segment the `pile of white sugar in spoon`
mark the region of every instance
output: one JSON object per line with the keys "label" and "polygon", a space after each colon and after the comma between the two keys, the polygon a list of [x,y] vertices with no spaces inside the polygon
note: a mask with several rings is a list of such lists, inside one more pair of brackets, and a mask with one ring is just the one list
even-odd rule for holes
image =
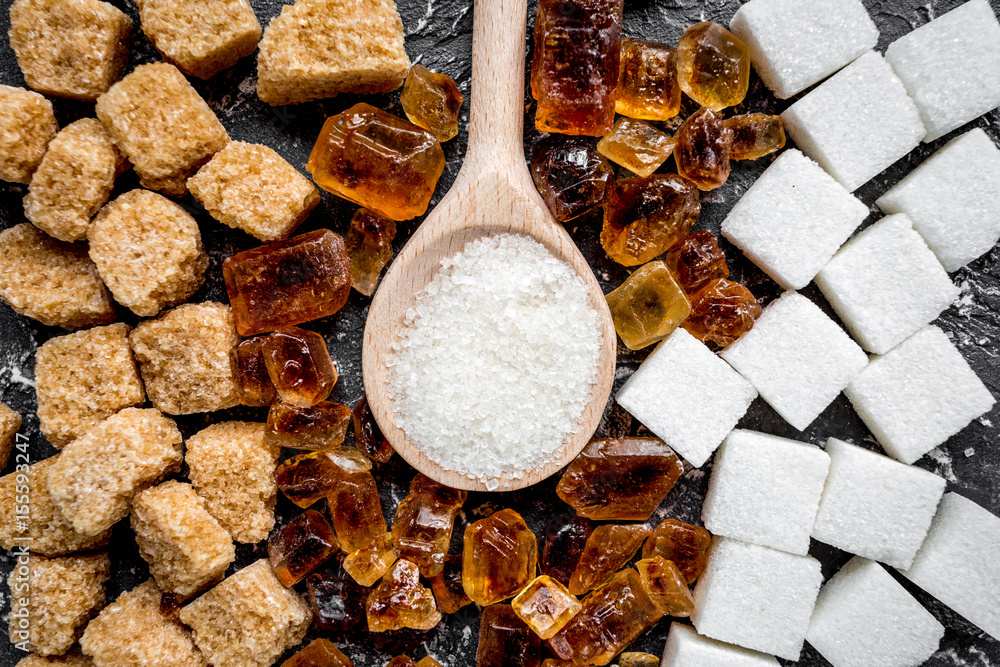
{"label": "pile of white sugar in spoon", "polygon": [[399,340],[395,342],[388,360],[390,396],[398,424],[418,448],[439,466],[479,480],[493,490],[504,472],[516,478],[549,459],[575,431],[596,382],[602,339],[599,316],[589,301],[587,287],[571,266],[555,258],[544,246],[529,237],[505,235],[471,241],[460,254],[442,261],[440,269],[407,313]]}

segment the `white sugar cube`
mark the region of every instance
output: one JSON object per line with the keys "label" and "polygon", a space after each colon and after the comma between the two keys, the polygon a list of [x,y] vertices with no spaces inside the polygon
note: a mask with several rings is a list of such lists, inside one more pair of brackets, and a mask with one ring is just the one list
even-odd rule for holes
{"label": "white sugar cube", "polygon": [[996,639],[1000,640],[1000,549],[1000,519],[974,502],[954,493],[949,493],[944,496],[927,538],[911,567],[903,573],[913,582]]}
{"label": "white sugar cube", "polygon": [[678,329],[662,342],[623,386],[616,397],[618,403],[695,467],[702,466],[745,413],[758,394],[752,385],[684,329]]}
{"label": "white sugar cube", "polygon": [[772,656],[717,641],[698,634],[691,626],[677,622],[671,624],[660,667],[778,667],[778,661]]}
{"label": "white sugar cube", "polygon": [[878,563],[856,556],[825,584],[819,595],[807,635],[807,641],[835,667],[910,667],[921,664],[934,654],[944,633],[944,627]]}
{"label": "white sugar cube", "polygon": [[709,551],[707,566],[694,591],[695,611],[691,619],[699,633],[715,639],[771,654],[793,661],[798,659],[822,581],[821,564],[811,557],[790,554],[765,547],[716,536]]}
{"label": "white sugar cube", "polygon": [[721,356],[755,387],[760,394],[786,421],[799,430],[804,430],[868,364],[868,357],[847,334],[813,302],[796,292],[787,292],[766,308],[752,329],[739,340],[724,351]]}
{"label": "white sugar cube", "polygon": [[997,107],[1000,103],[1000,25],[988,0],[972,0],[899,38],[888,47],[885,57],[916,103],[927,132],[924,141],[932,141]]}
{"label": "white sugar cube", "polygon": [[735,430],[726,438],[716,457],[702,513],[705,526],[711,533],[761,545],[799,555],[807,554],[820,500],[831,459],[824,451],[813,445],[748,430]]}
{"label": "white sugar cube", "polygon": [[749,48],[753,65],[765,84],[779,99],[787,99],[828,76],[875,47],[880,33],[860,0],[752,0],[739,8],[730,23],[730,28]]}
{"label": "white sugar cube", "polygon": [[868,215],[869,209],[854,197],[814,162],[794,148],[783,152],[767,169],[735,205],[720,227],[722,234],[784,289],[799,289],[806,286]]}
{"label": "white sugar cube", "polygon": [[825,450],[832,460],[812,534],[815,539],[845,551],[901,568],[909,567],[926,536],[946,486],[944,479],[928,471],[896,461],[876,453],[830,437]]}
{"label": "white sugar cube", "polygon": [[800,150],[816,161],[847,189],[854,191],[911,151],[925,135],[925,129],[917,109],[902,83],[882,56],[873,51],[869,51],[789,107],[781,116],[786,130]]}
{"label": "white sugar cube", "polygon": [[912,334],[939,316],[959,295],[960,289],[951,282],[944,268],[904,214],[888,216],[862,232],[842,247],[814,280],[856,341],[868,351],[880,354],[887,352]]}
{"label": "white sugar cube", "polygon": [[912,463],[960,431],[974,419],[989,411],[994,403],[994,398],[943,331],[932,325],[922,329],[884,355],[873,358],[869,364],[845,389],[845,393],[860,416],[889,455],[906,463]]}
{"label": "white sugar cube", "polygon": [[949,142],[877,200],[877,204],[885,213],[906,213],[931,249],[949,272],[956,271],[990,250],[1000,237],[1000,161],[1000,150],[981,128],[976,128]]}

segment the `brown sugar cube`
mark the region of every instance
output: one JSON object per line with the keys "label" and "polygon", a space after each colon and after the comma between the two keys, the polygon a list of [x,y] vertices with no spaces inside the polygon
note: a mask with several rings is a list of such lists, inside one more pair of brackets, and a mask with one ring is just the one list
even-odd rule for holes
{"label": "brown sugar cube", "polygon": [[110,298],[96,267],[87,255],[86,247],[62,242],[50,237],[30,223],[23,223],[0,232],[0,297],[18,313],[36,320],[47,326],[56,326],[72,329],[111,323],[116,319]]}
{"label": "brown sugar cube", "polygon": [[188,441],[185,459],[190,470],[189,477],[196,491],[205,501],[206,508],[237,542],[254,543],[265,539],[274,525],[274,511],[277,489],[275,474],[280,448],[264,443],[264,424],[232,421],[212,425],[193,435]]}
{"label": "brown sugar cube", "polygon": [[[91,536],[85,536],[77,533],[61,513],[49,494],[47,483],[49,471],[59,455],[30,464],[27,470],[13,472],[0,478],[0,547],[8,551],[27,545],[32,552],[47,556],[57,556],[100,548],[106,545],[110,536],[110,529]],[[25,485],[30,503],[18,502],[18,496],[24,496]]]}
{"label": "brown sugar cube", "polygon": [[218,153],[189,180],[187,186],[194,198],[205,207],[215,219],[230,227],[242,230],[265,242],[285,239],[308,215],[320,200],[319,192],[311,182],[276,152],[265,146],[233,141]]}
{"label": "brown sugar cube", "polygon": [[270,105],[294,104],[331,97],[343,92],[368,94],[394,90],[402,85],[410,66],[404,47],[403,25],[393,0],[297,0],[291,5],[285,5],[278,17],[274,18],[264,32],[258,56],[258,97]]}
{"label": "brown sugar cube", "polygon": [[215,411],[235,406],[239,401],[228,352],[239,341],[229,306],[212,302],[199,304],[186,304],[166,312],[156,319],[140,322],[130,336],[132,348],[139,365],[148,396],[153,405],[163,412],[176,415]]}
{"label": "brown sugar cube", "polygon": [[36,353],[35,376],[39,420],[41,431],[55,447],[61,448],[71,441],[83,435],[92,427],[104,419],[127,407],[138,406],[144,402],[145,395],[128,342],[129,327],[122,322],[106,326],[98,327],[51,339],[40,346]]}
{"label": "brown sugar cube", "polygon": [[30,654],[18,662],[14,667],[95,667],[90,658],[79,653],[75,650],[62,656],[43,657],[36,654]]}
{"label": "brown sugar cube", "polygon": [[6,466],[7,461],[8,461],[16,439],[16,434],[21,425],[22,421],[21,415],[7,406],[6,404],[0,402],[0,469]]}
{"label": "brown sugar cube", "polygon": [[172,480],[138,493],[132,503],[131,523],[140,551],[160,589],[185,599],[223,578],[228,565],[235,559],[235,551],[230,535],[205,508],[204,501],[199,498],[191,485]]}
{"label": "brown sugar cube", "polygon": [[93,217],[108,200],[117,175],[128,165],[97,118],[85,118],[72,123],[61,130],[51,142],[43,159],[31,180],[28,193],[24,200],[24,208],[27,219],[50,235],[62,241],[73,242],[85,239]]}
{"label": "brown sugar cube", "polygon": [[194,643],[191,633],[179,623],[166,617],[160,610],[161,594],[152,579],[129,591],[124,592],[89,623],[80,641],[83,652],[92,658],[95,667],[204,667],[206,662]]}
{"label": "brown sugar cube", "polygon": [[167,63],[142,64],[101,96],[96,105],[97,116],[108,130],[117,146],[131,161],[144,187],[179,196],[185,194],[185,182],[196,170],[229,142],[228,134],[211,109],[176,67]]}
{"label": "brown sugar cube", "polygon": [[216,667],[269,667],[286,650],[300,643],[304,637],[312,620],[311,609],[298,593],[283,586],[276,577],[267,559],[261,559],[234,574],[180,610],[180,620],[193,630],[195,643],[210,663]]}
{"label": "brown sugar cube", "polygon": [[207,79],[232,66],[255,50],[261,35],[261,28],[248,0],[137,0],[141,28],[164,59],[174,64],[187,75]]}
{"label": "brown sugar cube", "polygon": [[11,596],[11,611],[9,617],[9,637],[13,644],[25,644],[42,657],[65,654],[81,635],[87,622],[105,605],[105,584],[109,576],[110,564],[107,554],[101,553],[92,555],[49,558],[33,554],[19,557],[8,577]]}
{"label": "brown sugar cube", "polygon": [[159,194],[143,190],[131,190],[103,207],[88,230],[89,254],[115,300],[142,317],[155,316],[161,309],[184,302],[202,285],[208,262],[197,223],[184,209]]}
{"label": "brown sugar cube", "polygon": [[52,103],[39,94],[22,88],[0,85],[0,180],[27,184],[43,158],[49,143],[58,131],[58,125],[54,116]]}
{"label": "brown sugar cube", "polygon": [[182,437],[175,423],[154,409],[127,408],[95,426],[84,435],[66,446],[48,472],[47,488],[60,511],[78,533],[93,536],[105,531],[128,514],[131,502],[135,494],[180,469]]}
{"label": "brown sugar cube", "polygon": [[9,32],[10,42],[28,86],[45,94],[93,102],[121,77],[128,57],[131,21],[124,13],[107,2],[96,0],[16,0],[10,7],[11,28]]}

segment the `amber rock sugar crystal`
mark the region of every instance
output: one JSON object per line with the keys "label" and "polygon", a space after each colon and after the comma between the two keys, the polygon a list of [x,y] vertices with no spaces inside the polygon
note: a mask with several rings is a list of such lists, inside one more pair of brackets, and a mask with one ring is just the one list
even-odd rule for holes
{"label": "amber rock sugar crystal", "polygon": [[631,118],[653,120],[668,120],[679,113],[681,93],[676,66],[676,50],[673,46],[629,38],[622,39],[620,70],[615,107],[617,113]]}
{"label": "amber rock sugar crystal", "polygon": [[617,333],[629,349],[635,350],[642,349],[666,337],[685,321],[691,312],[690,302],[675,277],[663,261],[656,261],[648,264],[635,271],[620,287],[606,296]]}
{"label": "amber rock sugar crystal", "polygon": [[593,530],[593,526],[588,519],[580,517],[574,517],[570,519],[557,519],[550,522],[546,529],[546,534],[541,559],[541,571],[567,586],[578,564],[588,539]]}
{"label": "amber rock sugar crystal", "polygon": [[446,614],[453,614],[463,607],[472,603],[465,593],[462,578],[462,556],[457,554],[450,554],[445,557],[442,571],[431,578],[431,586],[439,609]]}
{"label": "amber rock sugar crystal", "polygon": [[538,667],[540,658],[541,643],[539,638],[524,621],[519,618],[510,605],[496,604],[485,608],[482,612],[480,620],[479,640],[477,652],[477,667]]}
{"label": "amber rock sugar crystal", "polygon": [[371,632],[378,632],[408,628],[420,630],[428,630],[436,626],[442,619],[441,613],[437,610],[432,592],[421,584],[417,565],[405,560],[399,560],[383,578],[381,582],[369,595],[366,608],[367,612],[368,628]]}
{"label": "amber rock sugar crystal", "polygon": [[463,97],[453,79],[445,74],[430,72],[425,66],[417,64],[412,66],[405,81],[403,90],[400,96],[400,102],[408,119],[416,125],[431,132],[439,141],[444,142],[454,138],[458,132],[458,117],[463,101]]}
{"label": "amber rock sugar crystal", "polygon": [[326,121],[306,165],[318,186],[393,220],[409,220],[425,212],[444,168],[445,158],[440,143],[431,132],[365,103],[360,103]]}
{"label": "amber rock sugar crystal", "polygon": [[602,204],[608,197],[614,184],[613,170],[607,160],[585,139],[553,135],[541,141],[535,146],[531,166],[532,178],[547,207],[557,221],[566,222]]}
{"label": "amber rock sugar crystal", "polygon": [[527,586],[534,577],[537,565],[537,543],[535,537],[518,513],[510,509],[504,509],[472,524],[466,528],[464,539],[463,564],[463,584],[467,595],[476,603],[484,606],[505,600],[517,594]]}
{"label": "amber rock sugar crystal", "polygon": [[622,117],[615,124],[611,132],[599,141],[597,147],[599,153],[614,162],[642,177],[650,176],[654,172],[666,161],[673,152],[676,142],[673,138],[645,122]]}
{"label": "amber rock sugar crystal", "polygon": [[709,191],[722,186],[728,178],[731,168],[730,162],[733,132],[720,115],[709,108],[703,107],[685,120],[675,137],[677,141],[674,153],[678,174],[692,182],[702,191]]}
{"label": "amber rock sugar crystal", "polygon": [[351,418],[351,410],[344,405],[327,401],[323,401],[310,407],[298,407],[284,403],[276,403],[270,408],[264,434],[265,442],[272,445],[297,449],[318,450],[337,447],[343,443]]}
{"label": "amber rock sugar crystal", "polygon": [[280,530],[270,536],[268,543],[268,556],[276,575],[283,585],[290,587],[296,584],[317,568],[339,549],[339,544],[329,523],[321,514],[313,510],[307,510],[294,518]]}
{"label": "amber rock sugar crystal", "polygon": [[569,591],[574,595],[582,595],[605,581],[631,559],[652,532],[646,524],[635,524],[621,525],[609,524],[596,527],[590,536],[569,584]]}
{"label": "amber rock sugar crystal", "polygon": [[729,271],[724,254],[718,246],[718,239],[710,231],[700,230],[675,243],[666,254],[664,260],[678,282],[689,296],[693,296],[703,287],[716,279],[729,277]]}
{"label": "amber rock sugar crystal", "polygon": [[352,411],[352,420],[356,447],[374,461],[385,463],[392,457],[394,450],[386,438],[376,421],[370,407],[366,396],[363,396]]}
{"label": "amber rock sugar crystal", "polygon": [[583,607],[579,602],[562,584],[548,576],[542,575],[533,580],[511,603],[516,614],[542,639],[549,639],[560,631]]}
{"label": "amber rock sugar crystal", "polygon": [[732,131],[733,135],[730,158],[735,160],[756,159],[777,151],[784,147],[786,139],[782,121],[780,116],[760,113],[750,113],[731,117],[725,120],[725,125]]}
{"label": "amber rock sugar crystal", "polygon": [[701,207],[698,189],[689,181],[675,174],[659,174],[644,178],[631,178],[618,181],[604,209],[604,224],[601,235],[601,243],[610,258],[625,266],[636,266],[650,261],[666,251],[676,242],[688,234],[700,214]]}
{"label": "amber rock sugar crystal", "polygon": [[313,641],[281,664],[281,667],[354,667],[354,663],[330,641],[322,637]]}
{"label": "amber rock sugar crystal", "polygon": [[329,449],[297,455],[286,460],[279,465],[276,471],[277,486],[288,499],[299,507],[306,508],[332,492],[341,479],[353,473],[370,470],[371,462],[362,454],[356,450],[346,447],[333,447]]}
{"label": "amber rock sugar crystal", "polygon": [[748,47],[730,31],[713,22],[702,22],[688,28],[679,41],[677,53],[677,65],[680,89],[692,99],[703,106],[717,111],[743,102],[748,90],[751,60]]}
{"label": "amber rock sugar crystal", "polygon": [[370,297],[374,292],[382,271],[392,258],[392,242],[396,233],[396,224],[392,221],[363,208],[357,211],[351,221],[345,240],[347,252],[350,258],[350,268],[352,284],[357,291]]}
{"label": "amber rock sugar crystal", "polygon": [[274,332],[266,338],[262,350],[268,373],[282,401],[300,408],[312,407],[323,401],[329,396],[338,377],[324,339],[320,334],[295,327],[288,327]]}
{"label": "amber rock sugar crystal", "polygon": [[707,564],[707,552],[711,542],[711,535],[706,529],[668,518],[658,525],[643,547],[642,558],[647,559],[657,555],[675,564],[688,584],[694,583],[704,570]]}
{"label": "amber rock sugar crystal", "polygon": [[419,473],[411,481],[410,491],[397,508],[393,522],[393,536],[397,555],[417,564],[423,576],[432,577],[442,572],[452,534],[454,521],[467,497],[467,492],[442,485]]}
{"label": "amber rock sugar crystal", "polygon": [[307,598],[312,611],[315,625],[321,630],[335,632],[345,632],[359,627],[363,629],[366,623],[365,603],[371,589],[358,585],[343,569],[336,557],[332,557],[319,569],[306,578]]}
{"label": "amber rock sugar crystal", "polygon": [[642,559],[635,564],[645,590],[652,600],[666,615],[676,617],[689,617],[694,610],[694,601],[684,577],[676,565],[672,561],[664,559],[656,554],[648,559]]}
{"label": "amber rock sugar crystal", "polygon": [[692,312],[682,325],[687,331],[700,340],[712,343],[721,348],[727,347],[747,333],[754,325],[762,310],[753,294],[744,285],[724,279],[719,279],[709,284],[692,297]]}
{"label": "amber rock sugar crystal", "polygon": [[265,337],[256,337],[243,340],[231,349],[230,358],[237,394],[241,403],[245,405],[258,407],[273,404],[278,398],[276,389],[269,376],[262,351]]}
{"label": "amber rock sugar crystal", "polygon": [[353,473],[341,480],[327,499],[337,537],[343,550],[348,553],[368,547],[374,540],[388,531],[375,481],[371,473],[366,471]]}
{"label": "amber rock sugar crystal", "polygon": [[378,582],[382,577],[395,562],[397,558],[393,550],[393,542],[391,533],[385,533],[375,538],[369,546],[352,552],[344,559],[343,566],[345,570],[356,581],[363,586],[371,586]]}

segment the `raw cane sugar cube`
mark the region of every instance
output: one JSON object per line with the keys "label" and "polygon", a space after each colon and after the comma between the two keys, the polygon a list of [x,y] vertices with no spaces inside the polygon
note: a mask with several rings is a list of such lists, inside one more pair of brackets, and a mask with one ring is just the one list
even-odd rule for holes
{"label": "raw cane sugar cube", "polygon": [[180,469],[182,437],[174,422],[153,409],[127,408],[105,420],[65,447],[48,471],[47,489],[60,512],[78,533],[87,536],[98,535],[128,515],[130,505],[135,494]]}
{"label": "raw cane sugar cube", "polygon": [[106,326],[98,327],[50,339],[41,345],[36,352],[35,377],[39,424],[42,432],[56,448],[61,448],[73,440],[82,436],[91,428],[106,418],[125,408],[141,405],[145,399],[145,393],[128,342],[129,327],[122,322]]}
{"label": "raw cane sugar cube", "polygon": [[1000,69],[1000,26],[995,11],[987,0],[971,0],[899,38],[887,48],[885,57],[916,104],[927,132],[924,141],[932,141],[994,109],[1000,104],[1000,77],[995,76]]}
{"label": "raw cane sugar cube", "polygon": [[274,525],[274,510],[277,490],[275,474],[280,448],[266,444],[264,440],[264,424],[234,421],[211,425],[191,437],[187,443],[186,461],[190,470],[190,479],[196,491],[205,501],[206,508],[238,543],[255,543],[266,538]]}
{"label": "raw cane sugar cube", "polygon": [[798,659],[822,581],[821,564],[811,557],[790,554],[762,546],[716,536],[710,549],[708,564],[694,591],[695,609],[692,620],[697,631],[704,636],[794,661]]}
{"label": "raw cane sugar cube", "polygon": [[736,204],[722,223],[721,233],[784,289],[801,289],[807,285],[868,215],[868,208],[848,192],[814,162],[795,149],[787,149],[771,164]]}
{"label": "raw cane sugar cube", "polygon": [[180,620],[192,629],[196,644],[210,664],[222,666],[268,667],[286,650],[300,643],[304,637],[312,620],[311,608],[294,590],[285,588],[276,577],[267,558],[258,561],[237,572],[180,610]]}
{"label": "raw cane sugar cube", "polygon": [[677,622],[671,624],[660,667],[777,667],[779,663],[773,656],[745,649],[708,638],[698,634],[693,627]]}
{"label": "raw cane sugar cube", "polygon": [[191,485],[172,480],[138,493],[132,503],[131,524],[140,552],[159,588],[182,599],[187,599],[211,584],[222,579],[228,566],[236,557],[231,537],[208,512]]}
{"label": "raw cane sugar cube", "polygon": [[803,152],[817,162],[850,192],[856,190],[916,147],[924,136],[925,130],[918,111],[902,83],[879,53],[869,51],[789,107],[781,116],[786,131]]}
{"label": "raw cane sugar cube", "polygon": [[188,187],[194,198],[206,208],[213,218],[232,228],[241,229],[262,241],[268,242],[284,239],[304,220],[320,200],[319,192],[311,182],[270,147],[234,141],[220,151],[188,181]]}
{"label": "raw cane sugar cube", "polygon": [[913,227],[910,219],[904,213],[887,217],[861,232],[847,243],[816,276],[815,282],[854,338],[864,349],[877,354],[883,354],[938,317],[959,296],[960,290],[949,278],[944,268]]}
{"label": "raw cane sugar cube", "polygon": [[21,415],[7,406],[6,404],[0,402],[0,469],[5,467],[15,443],[17,432],[20,428],[22,421]]}
{"label": "raw cane sugar cube", "polygon": [[761,396],[790,424],[800,431],[806,428],[866,366],[868,359],[864,352],[841,328],[810,300],[795,292],[787,292],[766,308],[751,331],[723,352],[722,357],[756,387]]}
{"label": "raw cane sugar cube", "polygon": [[856,556],[825,584],[818,597],[807,635],[807,641],[834,667],[908,667],[922,664],[936,652],[945,628],[878,563]]}
{"label": "raw cane sugar cube", "polygon": [[23,223],[0,232],[0,296],[15,312],[38,321],[47,326],[57,326],[70,329],[106,324],[115,321],[115,314],[109,295],[94,263],[90,260],[84,247],[59,241],[50,237],[30,223]]}
{"label": "raw cane sugar cube", "polygon": [[195,645],[190,631],[179,623],[166,617],[161,611],[161,592],[151,579],[129,591],[124,592],[89,623],[80,641],[83,652],[92,658],[95,667],[130,667],[141,665],[169,667],[205,667],[206,661]]}
{"label": "raw cane sugar cube", "polygon": [[128,16],[108,2],[97,0],[15,0],[10,7],[10,42],[27,85],[44,94],[90,102],[94,101],[121,77],[128,58],[131,21]]}
{"label": "raw cane sugar cube", "polygon": [[932,325],[922,329],[884,355],[872,359],[868,366],[845,388],[845,393],[859,415],[889,455],[905,463],[913,463],[929,451],[942,444],[974,420],[990,410],[996,401],[991,394],[944,332]]}
{"label": "raw cane sugar cube", "polygon": [[831,460],[830,469],[811,536],[839,549],[899,568],[909,567],[926,536],[946,486],[943,478],[922,469],[904,464],[879,454],[831,437],[825,446]]}
{"label": "raw cane sugar cube", "polygon": [[739,7],[730,24],[730,30],[748,46],[754,67],[764,83],[780,99],[788,99],[840,69],[876,46],[880,33],[860,0],[827,0],[820,2],[809,0],[753,0]]}
{"label": "raw cane sugar cube", "polygon": [[83,655],[76,651],[60,656],[45,657],[34,654],[30,654],[18,662],[14,667],[95,667],[89,657]]}
{"label": "raw cane sugar cube", "polygon": [[877,200],[877,204],[885,213],[905,213],[948,272],[954,272],[989,251],[1000,238],[1000,218],[995,213],[1000,207],[1000,150],[981,128],[976,128],[949,142]]}
{"label": "raw cane sugar cube", "polygon": [[229,356],[230,350],[239,342],[230,306],[211,302],[196,304],[185,304],[162,314],[157,319],[140,322],[130,336],[130,342],[141,372],[150,401],[163,412],[176,415],[215,411],[235,406],[239,401]]}
{"label": "raw cane sugar cube", "polygon": [[161,309],[184,302],[202,285],[208,262],[197,223],[183,208],[157,193],[136,189],[121,195],[101,209],[88,231],[89,254],[116,301],[143,317],[155,316]]}
{"label": "raw cane sugar cube", "polygon": [[411,64],[405,51],[403,25],[393,0],[296,0],[293,4],[283,7],[280,15],[272,20],[263,35],[258,56],[258,97],[270,105],[294,104],[331,97],[344,92],[368,94],[394,90],[402,85]]}
{"label": "raw cane sugar cube", "polygon": [[187,75],[207,79],[232,66],[255,50],[261,35],[261,27],[248,0],[137,0],[141,29],[164,59],[176,66]]}
{"label": "raw cane sugar cube", "polygon": [[800,555],[806,555],[831,458],[822,450],[812,445],[753,431],[735,430],[726,439],[716,456],[702,514],[706,529],[712,533]]}
{"label": "raw cane sugar cube", "polygon": [[[31,464],[26,471],[16,471],[0,478],[0,547],[8,551],[25,545],[25,539],[30,539],[30,551],[46,556],[57,556],[79,551],[86,551],[100,548],[107,545],[111,530],[100,532],[93,536],[87,536],[77,533],[52,500],[47,487],[48,472],[58,457],[51,457]],[[30,505],[18,502],[18,496],[24,496],[26,486]]]}
{"label": "raw cane sugar cube", "polygon": [[11,608],[9,616],[9,635],[12,643],[26,643],[34,653],[45,657],[65,654],[81,635],[87,622],[105,605],[105,584],[109,576],[110,564],[107,554],[101,554],[49,558],[33,554],[19,557],[8,577],[11,597]]}
{"label": "raw cane sugar cube", "polygon": [[757,395],[756,390],[736,372],[684,329],[678,329],[661,343],[624,385],[616,396],[616,401],[648,428],[696,467],[702,466],[744,414]]}
{"label": "raw cane sugar cube", "polygon": [[117,146],[132,162],[143,186],[181,197],[186,191],[185,182],[196,170],[229,142],[228,134],[211,109],[175,66],[165,63],[141,65],[101,96],[97,101],[96,112]]}
{"label": "raw cane sugar cube", "polygon": [[38,93],[15,87],[0,84],[0,180],[27,184],[42,160],[51,139],[56,136],[58,129],[51,102]]}
{"label": "raw cane sugar cube", "polygon": [[907,578],[995,639],[1000,639],[1000,607],[996,604],[1000,596],[1000,560],[996,557],[1000,550],[1000,519],[974,502],[954,493],[949,493],[944,496],[927,538],[910,568],[903,573]]}

